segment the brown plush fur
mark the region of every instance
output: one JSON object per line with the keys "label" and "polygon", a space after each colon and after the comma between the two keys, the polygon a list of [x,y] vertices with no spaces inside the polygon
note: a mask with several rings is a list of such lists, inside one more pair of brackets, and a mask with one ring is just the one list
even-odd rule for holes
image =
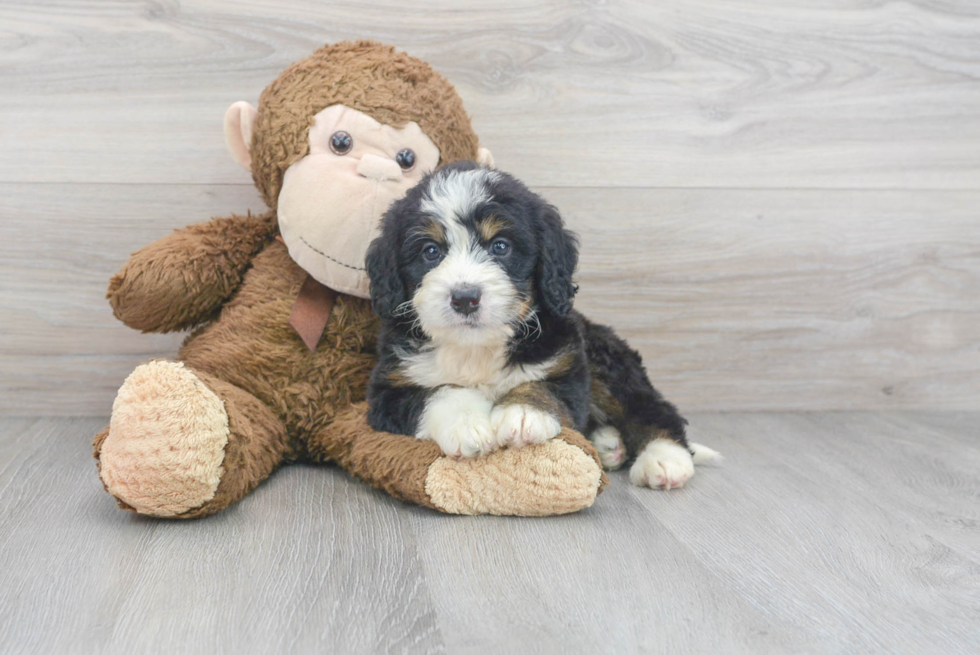
{"label": "brown plush fur", "polygon": [[340,412],[329,428],[311,436],[308,447],[310,457],[315,461],[334,461],[346,470],[372,485],[381,489],[398,499],[436,509],[425,490],[425,485],[430,465],[443,456],[435,442],[407,439],[402,435],[366,430],[367,402],[360,402]]}
{"label": "brown plush fur", "polygon": [[460,99],[453,86],[425,62],[373,41],[356,41],[326,45],[307,58],[291,65],[262,93],[250,151],[254,179],[268,206],[275,207],[285,170],[309,152],[307,133],[314,115],[333,104],[342,104],[365,113],[381,123],[397,127],[414,120],[439,149],[442,163],[477,158],[478,140]]}
{"label": "brown plush fur", "polygon": [[249,215],[215,219],[207,223],[190,226],[144,248],[134,254],[130,264],[110,280],[107,297],[117,317],[127,325],[145,332],[166,332],[188,329],[212,317],[239,286],[243,273],[257,253],[278,230],[274,211],[258,216]]}
{"label": "brown plush fur", "polygon": [[367,381],[375,360],[375,339],[377,320],[371,310],[369,301],[346,295],[339,295],[316,351],[311,354],[287,319],[307,274],[293,262],[283,244],[271,241],[255,258],[234,298],[223,307],[220,320],[209,324],[191,335],[178,356],[192,368],[218,377],[247,391],[274,410],[292,439],[287,458],[294,459],[304,456],[307,437],[328,427],[338,410],[365,399]]}
{"label": "brown plush fur", "polygon": [[[209,515],[240,499],[285,461],[330,461],[397,498],[438,509],[425,489],[431,466],[444,457],[435,443],[370,430],[367,424],[365,397],[369,375],[374,363],[378,322],[367,300],[339,294],[315,353],[311,353],[287,320],[306,275],[277,240],[276,211],[260,215],[232,216],[181,229],[135,253],[109,284],[108,297],[116,316],[128,326],[152,333],[194,328],[177,356],[222,402],[229,422],[220,482],[212,500],[177,514],[178,519]],[[311,57],[289,67],[262,95],[251,151],[255,181],[270,206],[275,208],[284,170],[308,152],[307,133],[312,116],[330,104],[343,103],[394,126],[414,119],[440,149],[443,161],[475,156],[478,143],[454,88],[426,64],[377,43],[359,42],[323,47]],[[580,494],[594,473],[574,472],[566,481],[578,496],[555,497],[556,477],[562,483],[561,462],[529,451],[528,458],[548,474],[549,491],[534,501],[534,475],[529,472],[514,472],[520,503],[506,506],[509,513],[545,514],[553,501],[556,511],[570,511],[590,505],[594,493]],[[563,439],[586,453],[599,466],[597,453],[581,435],[563,433]],[[100,459],[108,429],[95,437],[94,456]],[[468,464],[468,476],[478,475],[482,462]],[[595,470],[596,494],[607,480]],[[468,497],[471,491],[462,488],[454,497]],[[181,435],[174,435],[174,448],[179,448]]]}

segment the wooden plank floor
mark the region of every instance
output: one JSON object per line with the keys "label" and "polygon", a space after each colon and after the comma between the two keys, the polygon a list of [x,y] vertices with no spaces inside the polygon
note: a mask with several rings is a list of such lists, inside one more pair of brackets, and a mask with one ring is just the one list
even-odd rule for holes
{"label": "wooden plank floor", "polygon": [[573,516],[538,519],[444,516],[394,501],[330,467],[293,466],[283,469],[242,503],[218,516],[195,522],[156,521],[121,512],[101,489],[89,451],[89,440],[104,419],[0,419],[0,641],[4,653],[90,652],[338,652],[550,653],[554,652],[789,653],[976,653],[980,645],[980,414],[699,414],[691,417],[700,438],[726,453],[723,465],[702,468],[687,488],[667,493],[632,488],[620,472],[593,508]]}

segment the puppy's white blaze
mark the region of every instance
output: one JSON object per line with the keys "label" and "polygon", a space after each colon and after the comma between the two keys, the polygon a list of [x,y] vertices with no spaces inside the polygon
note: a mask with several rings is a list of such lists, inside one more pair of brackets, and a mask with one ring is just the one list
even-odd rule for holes
{"label": "puppy's white blaze", "polygon": [[[436,267],[427,273],[412,300],[422,330],[436,341],[459,341],[470,343],[508,338],[513,335],[513,319],[517,302],[516,290],[503,269],[491,261],[489,255],[481,248],[461,249],[450,246],[449,254]],[[481,295],[479,309],[468,318],[454,312],[450,303],[452,290],[467,286],[479,288]]]}
{"label": "puppy's white blaze", "polygon": [[429,183],[420,206],[422,211],[433,216],[447,227],[449,223],[461,220],[474,210],[480,204],[486,202],[490,199],[488,184],[498,177],[496,173],[487,169],[480,168],[466,171],[452,171],[434,176]]}
{"label": "puppy's white blaze", "polygon": [[668,439],[656,439],[648,444],[637,458],[630,470],[630,479],[637,486],[661,487],[667,490],[683,486],[694,474],[694,463],[691,455],[686,449],[675,442]]}
{"label": "puppy's white blaze", "polygon": [[[518,301],[516,290],[506,273],[480,244],[478,238],[461,222],[477,207],[491,198],[486,186],[497,174],[484,168],[470,171],[455,171],[433,178],[422,202],[422,209],[433,216],[443,227],[446,233],[447,253],[441,262],[425,275],[412,300],[422,330],[437,343],[453,342],[471,345],[495,343],[508,340],[514,333],[513,322]],[[454,312],[450,303],[452,291],[461,287],[477,287],[481,293],[480,308],[468,318]]]}
{"label": "puppy's white blaze", "polygon": [[488,453],[499,448],[501,444],[496,438],[490,424],[490,413],[493,405],[482,393],[473,389],[443,387],[437,391],[428,399],[426,406],[420,419],[416,438],[434,440],[446,455],[472,457]]}

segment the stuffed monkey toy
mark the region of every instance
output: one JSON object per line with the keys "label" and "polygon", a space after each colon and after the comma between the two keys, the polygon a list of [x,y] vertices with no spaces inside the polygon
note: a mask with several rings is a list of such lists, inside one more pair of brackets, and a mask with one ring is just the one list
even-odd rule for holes
{"label": "stuffed monkey toy", "polygon": [[366,387],[375,359],[376,319],[370,307],[364,257],[386,208],[437,165],[464,158],[490,163],[489,153],[481,148],[454,87],[426,63],[373,41],[331,44],[287,68],[260,96],[258,109],[240,101],[225,116],[225,139],[234,158],[249,171],[270,210],[262,214],[218,218],[182,229],[136,252],[110,282],[107,295],[116,317],[130,327],[147,332],[191,331],[174,361],[157,360],[138,366],[118,390],[108,427],[95,437],[94,450],[103,484],[124,509],[156,517],[189,518],[207,516],[241,499],[285,461],[335,462],[350,473],[400,499],[450,513],[470,514],[541,515],[567,513],[590,506],[606,481],[594,449],[580,434],[567,430],[545,444],[468,459],[446,458],[435,443],[371,430],[366,421]]}

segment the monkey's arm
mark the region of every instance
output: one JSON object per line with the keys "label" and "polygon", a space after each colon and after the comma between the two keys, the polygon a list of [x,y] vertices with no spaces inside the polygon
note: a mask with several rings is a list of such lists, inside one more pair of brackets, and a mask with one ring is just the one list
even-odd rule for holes
{"label": "monkey's arm", "polygon": [[137,251],[110,281],[107,294],[115,316],[128,326],[146,332],[166,332],[190,328],[208,319],[237,289],[251,260],[275,236],[276,224],[275,214],[271,212],[258,216],[249,215],[215,219],[181,229]]}

